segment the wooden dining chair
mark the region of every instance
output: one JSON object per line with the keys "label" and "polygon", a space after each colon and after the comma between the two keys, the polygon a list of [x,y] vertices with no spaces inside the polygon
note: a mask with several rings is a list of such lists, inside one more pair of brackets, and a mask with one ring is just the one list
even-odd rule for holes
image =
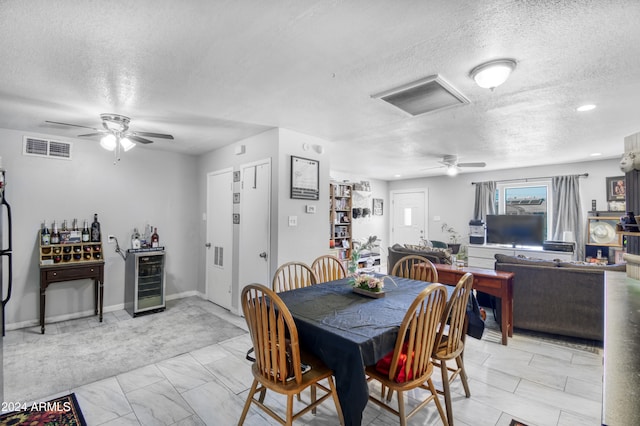
{"label": "wooden dining chair", "polygon": [[[440,368],[442,377],[444,399],[449,425],[453,425],[453,414],[450,389],[450,385],[458,375],[461,379],[466,397],[470,398],[470,392],[463,360],[464,343],[466,330],[466,310],[473,284],[473,274],[465,273],[458,282],[452,294],[442,315],[440,328],[437,335],[432,356],[434,364]],[[446,363],[454,359],[456,363],[455,369]]]}
{"label": "wooden dining chair", "polygon": [[314,260],[311,267],[315,273],[319,283],[327,282],[345,278],[347,274],[346,270],[342,262],[336,257],[332,255],[322,255]]}
{"label": "wooden dining chair", "polygon": [[392,270],[391,275],[406,278],[434,283],[438,282],[438,273],[436,268],[433,263],[423,256],[415,255],[407,255],[397,261]]}
{"label": "wooden dining chair", "polygon": [[281,292],[309,286],[319,283],[317,277],[314,271],[306,264],[302,262],[289,262],[280,266],[276,271],[273,278],[272,287],[275,292]]}
{"label": "wooden dining chair", "polygon": [[[404,426],[409,419],[430,402],[434,401],[443,423],[447,426],[447,418],[439,399],[438,394],[431,378],[433,371],[431,356],[441,317],[447,302],[447,292],[443,284],[429,284],[414,300],[404,317],[399,329],[394,349],[390,356],[385,357],[374,366],[367,366],[365,371],[368,376],[368,381],[375,380],[380,382],[381,386],[396,394],[398,402],[398,411],[384,401],[384,394],[379,398],[370,393],[369,400],[399,417],[400,424]],[[405,411],[404,392],[412,390],[418,388],[427,389],[431,393],[407,415]],[[390,359],[388,366],[384,361]]]}
{"label": "wooden dining chair", "polygon": [[[293,317],[284,303],[274,291],[260,284],[250,284],[243,289],[241,298],[242,308],[254,348],[255,360],[252,366],[252,372],[254,379],[238,424],[242,426],[252,402],[281,424],[291,425],[293,421],[310,411],[315,412],[316,407],[329,398],[333,398],[340,424],[344,424],[342,412],[331,370],[320,360],[311,354],[300,349],[297,329]],[[263,403],[267,390],[287,396],[285,419]],[[310,388],[311,402],[295,414],[293,411],[294,396],[299,395],[305,388]],[[312,368],[303,374],[301,370],[301,362]],[[324,379],[328,380],[329,388],[319,382]],[[321,389],[324,393],[318,400],[317,389]]]}

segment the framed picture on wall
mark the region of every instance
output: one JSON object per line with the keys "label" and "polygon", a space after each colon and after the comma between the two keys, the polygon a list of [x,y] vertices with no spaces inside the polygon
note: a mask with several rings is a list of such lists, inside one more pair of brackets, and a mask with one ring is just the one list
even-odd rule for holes
{"label": "framed picture on wall", "polygon": [[319,161],[293,156],[291,156],[291,191],[290,198],[294,199],[315,200],[319,200]]}
{"label": "framed picture on wall", "polygon": [[373,200],[373,215],[383,216],[383,199],[375,198]]}
{"label": "framed picture on wall", "polygon": [[621,235],[617,234],[616,229],[616,225],[619,221],[619,218],[613,217],[589,217],[588,222],[588,240],[587,244],[591,245],[610,246],[622,246]]}
{"label": "framed picture on wall", "polygon": [[607,193],[607,201],[625,201],[626,195],[625,176],[618,176],[614,177],[606,177]]}

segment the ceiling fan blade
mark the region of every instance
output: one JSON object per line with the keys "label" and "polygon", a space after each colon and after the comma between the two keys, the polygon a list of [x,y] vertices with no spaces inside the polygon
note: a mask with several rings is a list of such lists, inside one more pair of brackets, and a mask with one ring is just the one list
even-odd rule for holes
{"label": "ceiling fan blade", "polygon": [[98,131],[99,129],[92,127],[85,126],[72,124],[59,122],[52,121],[48,121],[47,119],[46,123],[56,124],[60,125],[76,127],[89,129]]}
{"label": "ceiling fan blade", "polygon": [[485,167],[487,163],[483,162],[476,162],[474,163],[458,163],[457,166],[460,167]]}
{"label": "ceiling fan blade", "polygon": [[420,171],[425,171],[430,170],[437,169],[445,167],[444,165],[439,165],[441,166],[434,166],[420,169]]}
{"label": "ceiling fan blade", "polygon": [[169,139],[173,140],[174,139],[173,135],[148,132],[141,132],[138,131],[130,133],[133,135],[150,137],[155,138]]}
{"label": "ceiling fan blade", "polygon": [[137,136],[133,134],[127,134],[126,137],[130,139],[139,143],[146,144],[153,143],[153,141]]}
{"label": "ceiling fan blade", "polygon": [[78,135],[78,137],[91,137],[101,135],[103,135],[108,132],[97,132],[95,133],[90,133],[86,134]]}

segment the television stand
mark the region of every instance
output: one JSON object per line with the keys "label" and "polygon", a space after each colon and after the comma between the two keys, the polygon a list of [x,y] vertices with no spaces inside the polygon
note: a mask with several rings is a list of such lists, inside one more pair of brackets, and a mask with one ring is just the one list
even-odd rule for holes
{"label": "television stand", "polygon": [[480,245],[468,244],[468,265],[474,267],[494,269],[495,263],[495,254],[502,254],[510,256],[516,256],[520,255],[528,257],[550,260],[558,259],[562,261],[569,262],[573,260],[575,255],[573,252],[565,252],[561,251],[545,250],[541,247],[520,246],[510,247],[509,245],[487,244]]}

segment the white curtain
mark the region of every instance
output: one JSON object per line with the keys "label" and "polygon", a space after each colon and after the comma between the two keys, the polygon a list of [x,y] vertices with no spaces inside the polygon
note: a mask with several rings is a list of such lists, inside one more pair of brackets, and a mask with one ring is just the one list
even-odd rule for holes
{"label": "white curtain", "polygon": [[576,259],[580,260],[584,259],[584,245],[585,239],[582,230],[584,227],[579,188],[579,175],[572,175],[570,176],[557,176],[552,178],[553,204],[553,229],[552,236],[553,240],[563,240],[563,236],[565,232],[572,232],[575,239],[576,247]]}
{"label": "white curtain", "polygon": [[497,213],[495,200],[496,186],[496,181],[488,181],[486,182],[479,182],[475,183],[475,196],[474,215],[474,219],[479,220],[484,220],[487,215],[493,215]]}

